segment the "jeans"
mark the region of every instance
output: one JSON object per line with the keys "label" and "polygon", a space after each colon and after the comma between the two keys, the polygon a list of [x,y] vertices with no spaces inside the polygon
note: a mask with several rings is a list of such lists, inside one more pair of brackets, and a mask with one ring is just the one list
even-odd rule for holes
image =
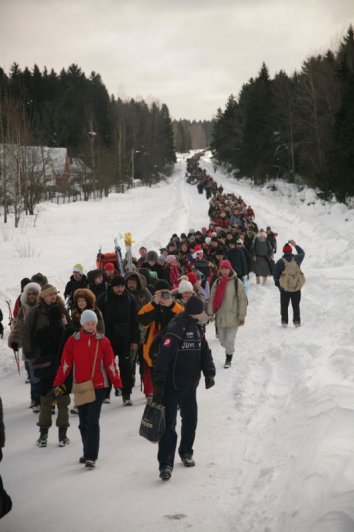
{"label": "jeans", "polygon": [[106,388],[105,388],[95,390],[96,396],[96,401],[79,406],[78,405],[79,419],[79,428],[81,435],[83,446],[83,457],[87,460],[96,460],[98,456],[100,437],[100,430],[99,421],[102,404],[107,392]]}
{"label": "jeans", "polygon": [[41,390],[40,379],[34,376],[34,371],[32,365],[32,361],[28,359],[27,364],[27,368],[29,375],[30,384],[31,390],[31,399],[34,400],[39,401],[41,393]]}
{"label": "jeans", "polygon": [[193,456],[193,445],[197,426],[198,410],[196,396],[196,387],[181,390],[178,392],[173,389],[167,389],[164,398],[164,404],[166,408],[166,430],[159,443],[158,456],[158,460],[160,469],[166,466],[171,466],[173,469],[177,440],[176,426],[177,410],[177,404],[180,408],[181,422],[181,439],[178,451],[181,456],[187,455]]}

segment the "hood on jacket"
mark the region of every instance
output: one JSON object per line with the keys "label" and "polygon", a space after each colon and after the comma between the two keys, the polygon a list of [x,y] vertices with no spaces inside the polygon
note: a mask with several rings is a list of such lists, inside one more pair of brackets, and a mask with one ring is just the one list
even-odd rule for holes
{"label": "hood on jacket", "polygon": [[96,297],[94,293],[89,289],[85,288],[79,288],[74,291],[73,298],[73,306],[77,306],[77,301],[79,298],[83,298],[86,300],[88,309],[92,309],[95,307],[96,303]]}
{"label": "hood on jacket", "polygon": [[125,276],[125,281],[127,286],[127,282],[129,279],[133,279],[137,281],[137,291],[145,290],[147,287],[147,282],[146,277],[142,274],[138,272],[128,272]]}
{"label": "hood on jacket", "polygon": [[34,290],[32,291],[37,291],[38,295],[38,297],[41,291],[41,287],[38,283],[34,282],[30,282],[25,286],[23,291],[20,297],[21,304],[24,305],[26,302],[27,304],[27,295],[28,291]]}

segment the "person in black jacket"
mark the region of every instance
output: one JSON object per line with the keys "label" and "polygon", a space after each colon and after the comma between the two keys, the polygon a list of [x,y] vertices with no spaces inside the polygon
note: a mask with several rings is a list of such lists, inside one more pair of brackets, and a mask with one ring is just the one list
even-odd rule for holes
{"label": "person in black jacket", "polygon": [[123,386],[122,397],[124,406],[132,406],[131,395],[133,384],[133,378],[131,366],[131,352],[137,352],[140,335],[137,317],[137,304],[134,296],[125,288],[125,279],[121,276],[117,276],[112,281],[111,286],[107,288],[107,293],[100,296],[97,303],[103,315],[105,326],[106,336],[110,339],[115,356],[118,356],[119,368]]}
{"label": "person in black jacket", "polygon": [[[275,285],[279,288],[280,292],[281,325],[285,328],[288,326],[288,309],[290,301],[291,301],[293,312],[293,321],[295,328],[300,327],[301,323],[300,314],[301,288],[295,291],[288,291],[282,288],[280,284],[280,279],[285,269],[285,264],[293,261],[294,260],[299,268],[305,256],[305,251],[293,240],[291,240],[283,246],[283,257],[277,261],[275,265],[274,280]],[[293,254],[293,245],[295,247],[297,254]]]}
{"label": "person in black jacket", "polygon": [[[12,508],[12,503],[11,499],[5,490],[3,486],[2,479],[0,475],[0,518],[6,515]],[[2,453],[2,449],[5,445],[5,428],[3,418],[3,407],[1,397],[0,400],[0,463],[2,460],[3,455]]]}
{"label": "person in black jacket", "polygon": [[86,288],[88,284],[87,276],[83,274],[83,266],[80,264],[76,264],[73,268],[73,272],[70,279],[66,285],[64,293],[64,297],[67,301],[67,305],[68,309],[71,309],[72,303],[72,297],[75,290],[81,288]]}
{"label": "person in black jacket", "polygon": [[181,439],[178,450],[181,460],[186,467],[191,467],[195,465],[193,457],[193,446],[197,424],[197,406],[196,391],[202,371],[204,375],[206,389],[214,386],[215,367],[210,349],[204,334],[202,326],[207,320],[203,303],[197,296],[191,296],[186,304],[185,311],[181,313],[170,322],[162,339],[153,373],[154,393],[153,403],[165,405],[166,419],[166,430],[159,443],[158,456],[160,475],[161,480],[170,480],[172,473],[177,442],[176,423],[177,409],[179,405],[182,423],[181,432]]}
{"label": "person in black jacket", "polygon": [[[66,341],[75,330],[68,324],[67,320],[60,307],[56,304],[51,304],[48,309],[48,324],[35,332],[35,340],[40,349],[40,356],[32,360],[32,364],[34,376],[40,380],[40,411],[37,425],[40,427],[40,435],[36,443],[40,447],[47,447],[48,431],[52,424],[52,410],[53,398],[47,395],[52,389],[55,376],[60,365],[60,358]],[[71,385],[72,378],[70,378],[70,383],[66,383],[66,392],[56,399],[57,409],[57,415],[56,424],[58,428],[59,447],[63,447],[69,444],[70,441],[67,436],[67,430],[69,426],[69,409]]]}
{"label": "person in black jacket", "polygon": [[236,272],[238,277],[242,280],[244,276],[248,275],[248,269],[246,257],[244,252],[242,248],[242,245],[238,247],[235,239],[230,240],[230,246],[226,253],[226,257],[230,262],[232,266],[234,271]]}

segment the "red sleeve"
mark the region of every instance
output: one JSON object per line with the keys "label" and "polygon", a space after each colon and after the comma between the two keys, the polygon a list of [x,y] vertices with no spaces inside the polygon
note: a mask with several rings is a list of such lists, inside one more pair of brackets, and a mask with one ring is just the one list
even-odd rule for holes
{"label": "red sleeve", "polygon": [[73,342],[75,341],[73,337],[70,337],[67,341],[64,347],[63,353],[62,353],[60,366],[58,370],[55,378],[53,384],[54,387],[59,386],[64,383],[72,369],[73,363]]}
{"label": "red sleeve", "polygon": [[123,387],[118,369],[116,363],[116,362],[111,344],[108,338],[106,337],[102,340],[103,344],[103,363],[109,379],[114,388],[121,388]]}
{"label": "red sleeve", "polygon": [[20,304],[20,296],[18,296],[15,303],[13,311],[13,316],[15,319],[18,315],[21,307]]}

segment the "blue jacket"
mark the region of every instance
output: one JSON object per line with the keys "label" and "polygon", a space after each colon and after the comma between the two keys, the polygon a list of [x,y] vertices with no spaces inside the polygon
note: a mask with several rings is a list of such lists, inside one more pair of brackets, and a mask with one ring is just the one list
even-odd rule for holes
{"label": "blue jacket", "polygon": [[283,257],[276,262],[274,272],[274,282],[277,287],[280,288],[279,281],[281,275],[285,267],[283,260],[284,259],[288,261],[289,263],[293,257],[299,266],[300,266],[305,256],[305,252],[304,251],[300,246],[296,245],[295,246],[297,252],[297,256],[292,253],[287,253],[283,255]]}

